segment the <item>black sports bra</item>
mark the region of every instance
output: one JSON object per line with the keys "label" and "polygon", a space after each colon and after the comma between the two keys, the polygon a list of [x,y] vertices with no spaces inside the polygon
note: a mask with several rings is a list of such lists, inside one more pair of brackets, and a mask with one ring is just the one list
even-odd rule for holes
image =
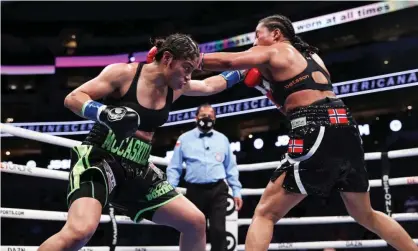
{"label": "black sports bra", "polygon": [[138,128],[138,130],[149,132],[154,132],[158,127],[162,125],[167,121],[173,100],[173,91],[169,86],[167,94],[165,106],[161,109],[157,110],[149,109],[142,106],[138,103],[137,94],[137,90],[138,80],[144,64],[140,63],[137,68],[137,70],[133,80],[126,94],[120,98],[115,98],[107,97],[103,103],[106,104],[118,106],[126,106],[131,108],[137,112],[141,118],[141,122]]}
{"label": "black sports bra", "polygon": [[[283,81],[278,81],[270,82],[271,95],[275,103],[278,104],[283,105],[287,97],[294,93],[303,90],[312,89],[310,90],[333,91],[331,80],[329,75],[311,56],[311,55],[306,52],[302,54],[307,61],[307,67],[300,73],[294,77],[290,79]],[[312,73],[317,71],[322,72],[327,79],[328,83],[326,84],[320,84],[315,82],[312,76]],[[265,84],[267,83],[263,81]]]}
{"label": "black sports bra", "polygon": [[[121,106],[125,106],[130,108],[134,110],[139,114],[140,118],[140,125],[138,126],[138,130],[149,132],[154,132],[158,127],[162,125],[167,121],[171,107],[173,99],[173,90],[168,86],[168,92],[166,98],[166,102],[165,106],[161,109],[157,110],[149,109],[142,106],[138,103],[137,94],[137,89],[138,81],[143,65],[144,64],[139,64],[136,73],[132,82],[127,92],[123,97],[119,98],[106,97],[102,103],[108,105]],[[109,129],[101,123],[96,122],[91,130],[83,142],[83,144],[99,145],[100,147],[104,143],[108,135]]]}

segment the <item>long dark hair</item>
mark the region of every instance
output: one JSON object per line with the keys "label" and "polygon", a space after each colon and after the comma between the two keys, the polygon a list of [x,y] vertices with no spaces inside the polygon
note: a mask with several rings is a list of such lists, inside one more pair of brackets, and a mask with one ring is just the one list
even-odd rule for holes
{"label": "long dark hair", "polygon": [[161,38],[157,38],[151,39],[151,43],[156,46],[158,50],[155,56],[155,60],[158,62],[160,61],[165,51],[168,51],[174,55],[174,59],[190,59],[192,60],[200,56],[200,52],[199,47],[197,43],[189,36],[184,34],[177,33],[168,36],[165,39]]}
{"label": "long dark hair", "polygon": [[285,16],[281,15],[274,15],[267,17],[260,20],[259,23],[262,23],[270,32],[278,28],[282,33],[291,43],[298,51],[303,52],[307,52],[318,53],[319,49],[310,45],[304,41],[298,36],[295,33],[294,28],[290,19]]}

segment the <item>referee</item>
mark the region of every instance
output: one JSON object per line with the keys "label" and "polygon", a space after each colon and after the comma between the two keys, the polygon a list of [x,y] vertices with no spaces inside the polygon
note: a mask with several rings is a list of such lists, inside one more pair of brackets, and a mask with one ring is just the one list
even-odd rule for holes
{"label": "referee", "polygon": [[227,204],[228,187],[224,180],[226,180],[231,188],[233,193],[236,209],[240,210],[242,206],[242,201],[240,191],[242,187],[239,181],[239,174],[235,159],[230,148],[230,143],[227,137],[223,134],[213,129],[216,118],[214,109],[208,104],[203,104],[197,109],[196,116],[196,121],[197,127],[181,135],[177,141],[171,161],[167,168],[167,179],[173,187],[177,187],[183,170],[183,162],[186,162],[186,173],[185,177],[187,192],[186,197],[198,207],[205,215],[209,222],[209,234],[211,246],[211,251],[225,251],[227,247],[226,236],[225,223]]}

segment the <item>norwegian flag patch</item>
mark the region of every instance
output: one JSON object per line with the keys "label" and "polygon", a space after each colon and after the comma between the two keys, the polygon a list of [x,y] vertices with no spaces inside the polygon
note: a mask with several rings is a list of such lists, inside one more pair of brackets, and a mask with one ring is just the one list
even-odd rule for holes
{"label": "norwegian flag patch", "polygon": [[336,109],[328,109],[328,112],[331,125],[332,124],[348,124],[347,112],[346,109],[342,108],[338,108]]}
{"label": "norwegian flag patch", "polygon": [[288,149],[288,153],[302,153],[303,151],[303,139],[291,139],[289,140]]}

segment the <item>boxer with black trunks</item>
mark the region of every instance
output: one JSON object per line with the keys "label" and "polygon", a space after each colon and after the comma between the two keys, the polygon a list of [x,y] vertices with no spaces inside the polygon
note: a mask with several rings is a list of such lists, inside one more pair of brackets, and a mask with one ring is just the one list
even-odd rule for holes
{"label": "boxer with black trunks", "polygon": [[[118,212],[127,215],[135,222],[145,218],[159,224],[173,227],[182,233],[180,239],[180,251],[204,251],[206,246],[206,222],[203,213],[187,199],[179,194],[167,181],[164,173],[148,161],[152,147],[151,142],[155,129],[166,122],[172,103],[182,95],[198,96],[215,94],[229,87],[223,75],[213,77],[203,80],[191,80],[191,73],[199,64],[199,47],[190,37],[182,34],[169,35],[165,40],[157,40],[154,47],[150,50],[147,60],[148,64],[139,63],[109,65],[95,78],[78,87],[65,98],[65,106],[82,117],[96,121],[94,126],[81,145],[74,147],[71,153],[72,168],[69,177],[68,194],[67,199],[69,208],[67,221],[63,228],[40,246],[39,251],[78,250],[87,243],[97,228],[103,207],[110,202]],[[103,98],[103,104],[95,101]]]}
{"label": "boxer with black trunks", "polygon": [[[296,35],[292,23],[286,16],[274,15],[260,20],[255,32],[256,36],[254,47],[244,52],[230,53],[211,53],[202,55],[200,68],[206,70],[235,70],[223,75],[229,76],[228,82],[234,83],[243,79],[244,83],[259,90],[270,98],[287,117],[291,127],[289,134],[290,140],[287,153],[282,160],[280,166],[275,170],[255,211],[246,239],[246,251],[267,250],[272,237],[274,224],[308,195],[326,196],[334,189],[339,191],[349,214],[359,223],[382,238],[398,250],[418,250],[417,246],[408,234],[395,220],[371,207],[369,193],[369,186],[361,139],[355,122],[350,113],[349,109],[333,92],[329,73],[320,57],[316,54],[318,49],[309,45]],[[244,69],[251,69],[243,74]]]}

